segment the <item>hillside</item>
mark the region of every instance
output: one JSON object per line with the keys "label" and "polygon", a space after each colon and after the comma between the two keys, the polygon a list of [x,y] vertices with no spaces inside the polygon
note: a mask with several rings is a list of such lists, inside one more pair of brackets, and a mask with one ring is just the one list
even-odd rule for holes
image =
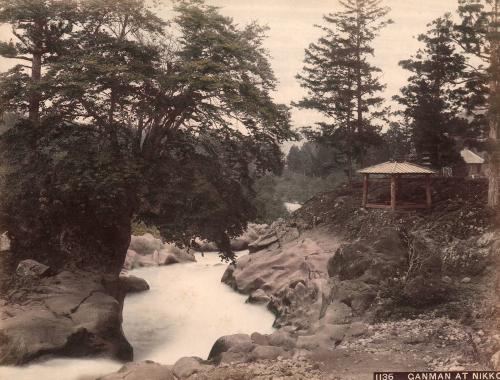
{"label": "hillside", "polygon": [[[268,307],[277,314],[276,326],[290,334],[295,343],[295,355],[302,355],[321,364],[322,370],[332,373],[343,372],[342,379],[368,378],[372,371],[388,369],[395,370],[483,369],[498,365],[492,355],[500,349],[497,313],[498,293],[496,268],[500,236],[495,215],[485,207],[487,184],[483,181],[469,181],[461,179],[435,179],[433,192],[434,207],[430,210],[396,212],[360,209],[361,184],[354,184],[353,188],[342,186],[333,191],[315,196],[276,229],[279,242],[240,260],[235,267],[229,268],[223,280],[239,291],[250,295],[249,300],[269,300]],[[406,184],[406,196],[417,196],[421,191],[418,182]],[[374,197],[384,198],[385,189],[379,188],[372,193]]]}

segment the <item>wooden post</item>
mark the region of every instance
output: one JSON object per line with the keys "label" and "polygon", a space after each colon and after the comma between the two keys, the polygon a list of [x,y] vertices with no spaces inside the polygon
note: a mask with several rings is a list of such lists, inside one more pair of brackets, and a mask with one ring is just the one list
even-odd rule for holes
{"label": "wooden post", "polygon": [[392,175],[391,178],[391,209],[394,210],[396,209],[396,191],[397,187],[396,180],[396,175]]}
{"label": "wooden post", "polygon": [[426,202],[427,208],[430,208],[432,205],[432,197],[431,184],[431,180],[430,175],[426,175]]}
{"label": "wooden post", "polygon": [[369,184],[368,180],[369,178],[369,174],[364,174],[363,177],[363,188],[362,207],[364,208],[366,207],[368,198],[368,192]]}

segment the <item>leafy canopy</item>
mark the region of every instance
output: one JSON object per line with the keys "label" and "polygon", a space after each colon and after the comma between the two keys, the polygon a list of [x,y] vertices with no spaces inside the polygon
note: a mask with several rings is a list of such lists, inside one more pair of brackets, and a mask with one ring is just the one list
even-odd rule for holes
{"label": "leafy canopy", "polygon": [[[231,19],[219,14],[218,10],[199,1],[181,1],[175,6],[176,17],[166,22],[156,17],[143,0],[98,1],[82,0],[73,2],[72,14],[64,22],[72,25],[58,41],[63,47],[55,54],[43,52],[43,71],[36,92],[43,94],[39,103],[40,129],[32,123],[33,134],[28,133],[30,123],[13,130],[6,145],[12,168],[8,186],[17,189],[7,201],[6,209],[10,211],[23,195],[21,189],[36,170],[49,177],[61,178],[61,184],[78,182],[79,166],[62,166],[64,173],[55,173],[56,166],[26,167],[14,158],[17,144],[23,147],[28,137],[34,145],[53,137],[53,144],[68,146],[64,160],[71,156],[96,180],[77,195],[92,207],[101,207],[94,192],[119,187],[127,194],[109,210],[109,215],[135,215],[146,223],[158,226],[165,239],[187,245],[195,237],[216,241],[228,258],[232,257],[227,238],[240,234],[249,219],[255,216],[253,180],[266,172],[280,172],[282,156],[278,144],[295,136],[290,127],[288,107],[274,103],[271,94],[277,84],[268,60],[268,53],[262,46],[266,29],[254,23],[238,28]],[[33,91],[29,68],[17,67],[0,78],[0,99],[17,99],[3,104],[22,114],[31,113]],[[69,148],[82,143],[72,133],[93,136],[89,143],[96,152],[106,151],[109,156],[98,154],[90,161],[98,163],[87,168],[87,156]],[[44,187],[36,181],[31,187],[30,207],[37,210]],[[69,219],[77,225],[89,222],[71,217],[74,205],[61,198]],[[48,233],[54,242],[65,233],[65,228],[55,226]],[[23,6],[18,9],[35,25],[38,14]],[[21,239],[21,229],[14,226],[8,229],[15,241]],[[131,219],[116,217],[116,223],[129,229]],[[30,229],[39,226],[34,214],[30,214]],[[47,1],[41,5],[44,12],[52,5]],[[66,132],[54,135],[52,129]],[[51,247],[55,252],[59,249],[54,243]],[[50,151],[47,157],[57,153]]]}

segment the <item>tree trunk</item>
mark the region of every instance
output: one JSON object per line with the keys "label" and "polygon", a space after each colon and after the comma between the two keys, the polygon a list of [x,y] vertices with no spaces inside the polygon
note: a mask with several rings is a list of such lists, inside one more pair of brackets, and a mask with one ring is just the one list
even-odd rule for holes
{"label": "tree trunk", "polygon": [[[488,206],[495,207],[498,205],[499,197],[499,172],[500,166],[498,140],[498,131],[499,123],[498,110],[494,103],[498,97],[498,81],[500,66],[498,61],[500,57],[498,52],[499,44],[494,34],[491,41],[490,71],[491,69],[490,92],[489,96],[490,100],[489,125],[489,137],[492,148],[489,153],[489,176],[488,199]],[[498,0],[495,0],[492,24],[495,31],[497,30]]]}
{"label": "tree trunk", "polygon": [[40,91],[38,87],[41,79],[42,57],[42,53],[34,53],[32,57],[31,87],[29,98],[29,118],[34,124],[38,124],[40,119],[40,108],[41,96]]}
{"label": "tree trunk", "polygon": [[[361,59],[362,61],[361,52],[361,34],[360,15],[358,9],[357,22],[357,31],[356,54],[356,86],[357,118],[357,124],[358,136],[363,140],[363,114],[362,105],[363,101],[362,86],[362,80]],[[365,167],[364,158],[363,146],[360,150],[359,163],[361,167]]]}

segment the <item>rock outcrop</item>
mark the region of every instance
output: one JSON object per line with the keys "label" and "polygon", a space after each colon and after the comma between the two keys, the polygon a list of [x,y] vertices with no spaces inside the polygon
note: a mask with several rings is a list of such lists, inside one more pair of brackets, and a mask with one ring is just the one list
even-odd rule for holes
{"label": "rock outcrop", "polygon": [[50,269],[49,266],[43,264],[31,259],[21,260],[18,265],[16,271],[16,275],[23,277],[43,277],[48,274]]}
{"label": "rock outcrop", "polygon": [[105,355],[121,360],[132,360],[132,348],[124,336],[121,328],[122,318],[122,308],[125,291],[116,276],[109,277],[81,271],[75,272],[64,271],[56,275],[43,278],[30,277],[29,281],[23,280],[23,286],[7,294],[8,300],[0,308],[0,365],[18,365],[26,363],[45,355],[53,355],[71,357],[78,357],[92,355]]}
{"label": "rock outcrop", "polygon": [[[309,320],[318,320],[321,306],[321,294],[328,279],[327,264],[333,250],[341,243],[334,238],[328,238],[325,233],[320,240],[315,236],[306,234],[297,239],[298,231],[292,227],[287,230],[284,228],[274,235],[277,241],[266,248],[239,258],[236,264],[229,266],[221,280],[238,291],[249,295],[249,302],[262,303],[267,303],[269,307],[277,316],[276,326],[292,325],[298,328],[304,328],[309,324]],[[323,240],[326,236],[328,241]]]}
{"label": "rock outcrop", "polygon": [[[178,374],[182,376],[173,376],[171,366],[161,365],[150,361],[135,363],[131,363],[124,366],[119,372],[99,378],[98,380],[169,380],[177,379],[212,380],[216,379],[223,380],[258,380],[281,379],[289,378],[294,379],[327,380],[332,380],[339,378],[319,369],[317,364],[302,358],[296,358],[290,359],[282,358],[278,358],[274,360],[262,360],[258,362],[222,363],[218,366],[211,366],[205,365],[202,371],[195,372],[186,377],[183,372]],[[179,361],[186,359],[193,359],[191,358],[184,358]],[[194,360],[190,362],[194,365]]]}
{"label": "rock outcrop", "polygon": [[101,377],[96,380],[99,380],[163,380],[175,380],[175,378],[171,366],[162,365],[151,361],[145,361],[141,362],[136,362],[128,363],[121,368],[118,372]]}
{"label": "rock outcrop", "polygon": [[119,279],[122,287],[125,293],[136,293],[146,291],[150,289],[149,285],[144,279],[131,275],[120,275]]}
{"label": "rock outcrop", "polygon": [[140,267],[168,265],[177,263],[190,262],[196,261],[193,253],[188,250],[179,248],[172,244],[166,244],[152,235],[148,233],[141,236],[132,236],[129,248],[125,259],[124,266],[125,269],[132,269]]}
{"label": "rock outcrop", "polygon": [[[241,251],[247,249],[252,253],[272,246],[278,243],[281,238],[290,230],[283,219],[279,219],[270,225],[262,224],[249,223],[245,232],[238,237],[230,240],[231,248],[234,251]],[[212,242],[202,241],[197,243],[196,250],[202,252],[218,251],[216,244]],[[296,235],[298,237],[298,230]]]}

